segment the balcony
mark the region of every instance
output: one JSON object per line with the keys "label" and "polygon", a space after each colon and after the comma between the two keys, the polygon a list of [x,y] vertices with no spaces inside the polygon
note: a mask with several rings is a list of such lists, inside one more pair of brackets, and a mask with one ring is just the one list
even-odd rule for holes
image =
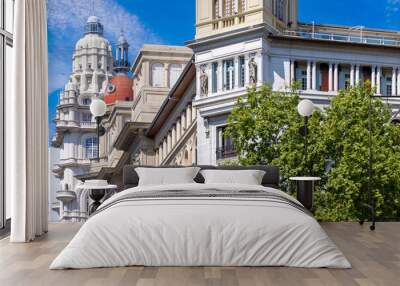
{"label": "balcony", "polygon": [[80,124],[80,128],[85,129],[96,129],[96,123],[94,122],[81,122]]}
{"label": "balcony", "polygon": [[239,24],[245,23],[246,17],[244,13],[243,13],[235,15],[221,18],[220,18],[213,21],[212,24],[213,30],[216,30],[233,26]]}
{"label": "balcony", "polygon": [[400,38],[381,37],[365,36],[360,32],[360,35],[356,35],[353,33],[348,33],[320,32],[315,32],[304,30],[287,30],[282,32],[282,35],[288,37],[305,39],[316,40],[320,40],[338,42],[356,43],[363,44],[373,45],[388,46],[400,47]]}
{"label": "balcony", "polygon": [[75,192],[66,190],[62,191],[58,191],[56,194],[56,199],[63,202],[64,203],[68,203],[76,199],[76,195]]}

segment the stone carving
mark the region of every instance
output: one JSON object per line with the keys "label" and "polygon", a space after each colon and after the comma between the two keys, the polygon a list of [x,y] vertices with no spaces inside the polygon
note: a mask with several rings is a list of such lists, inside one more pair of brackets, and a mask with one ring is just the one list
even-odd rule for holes
{"label": "stone carving", "polygon": [[257,83],[257,71],[258,67],[254,57],[251,57],[251,58],[248,64],[249,68],[249,83],[252,85]]}
{"label": "stone carving", "polygon": [[206,67],[204,64],[201,68],[200,82],[200,86],[201,90],[200,89],[201,96],[207,96],[208,94],[208,76],[206,72]]}

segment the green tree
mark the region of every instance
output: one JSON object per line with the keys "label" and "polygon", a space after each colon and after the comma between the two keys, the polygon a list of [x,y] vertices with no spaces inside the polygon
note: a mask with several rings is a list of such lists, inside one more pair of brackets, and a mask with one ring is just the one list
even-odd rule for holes
{"label": "green tree", "polygon": [[324,188],[327,191],[317,195],[316,217],[326,220],[356,220],[361,214],[360,203],[369,201],[368,189],[370,148],[369,141],[369,111],[371,107],[372,178],[372,195],[376,203],[378,216],[392,217],[399,216],[399,176],[400,172],[399,157],[399,144],[400,128],[390,124],[391,116],[391,108],[379,99],[371,99],[373,92],[367,83],[365,88],[359,87],[340,91],[338,96],[333,98],[330,105],[325,111],[325,118],[322,122],[318,131],[320,139],[320,145],[326,149],[326,158],[333,163],[331,169],[326,173],[327,179]]}
{"label": "green tree", "polygon": [[[257,164],[273,164],[280,167],[282,178],[282,187],[288,190],[288,178],[297,175],[314,175],[322,177],[321,191],[316,193],[315,215],[318,219],[336,221],[357,219],[360,215],[360,202],[368,202],[368,169],[369,147],[368,115],[372,91],[368,86],[364,88],[359,87],[341,91],[323,112],[317,110],[309,120],[308,153],[306,158],[304,150],[304,139],[299,133],[299,128],[305,123],[297,112],[299,97],[296,92],[286,93],[272,92],[271,87],[265,86],[259,89],[250,89],[245,97],[239,98],[238,102],[228,119],[227,135],[232,137],[239,156],[239,162],[244,165]],[[373,196],[376,202],[378,216],[399,216],[400,202],[400,127],[390,125],[391,109],[380,100],[371,100],[373,172]]]}

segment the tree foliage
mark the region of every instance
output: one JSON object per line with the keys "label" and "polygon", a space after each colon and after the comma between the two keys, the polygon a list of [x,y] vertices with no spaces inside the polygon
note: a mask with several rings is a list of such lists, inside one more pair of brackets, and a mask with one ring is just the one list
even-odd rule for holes
{"label": "tree foliage", "polygon": [[[290,191],[288,177],[300,175],[313,175],[322,177],[320,189],[315,195],[315,214],[318,219],[336,221],[357,219],[361,215],[360,203],[369,201],[368,191],[369,141],[368,116],[372,92],[368,85],[364,88],[358,87],[344,90],[332,99],[331,104],[323,111],[316,111],[309,121],[308,151],[306,157],[304,149],[304,137],[300,135],[299,128],[305,123],[297,112],[299,97],[293,90],[290,94],[273,92],[268,85],[258,89],[250,89],[245,97],[239,98],[237,104],[228,119],[227,135],[231,136],[238,151],[240,163],[245,165],[258,164],[273,164],[280,167],[282,179],[282,187]],[[392,217],[400,217],[400,127],[389,124],[391,117],[391,109],[379,99],[372,99],[371,104],[372,151],[372,189],[379,216]]]}

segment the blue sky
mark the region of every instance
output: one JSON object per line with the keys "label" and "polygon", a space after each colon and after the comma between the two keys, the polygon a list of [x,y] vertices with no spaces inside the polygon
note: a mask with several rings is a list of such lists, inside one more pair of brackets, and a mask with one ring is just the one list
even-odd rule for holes
{"label": "blue sky", "polygon": [[[49,111],[50,135],[54,134],[54,125],[51,121],[55,115],[55,107],[58,101],[58,93],[68,79],[71,68],[71,58],[75,42],[82,36],[84,23],[89,15],[94,13],[99,16],[105,27],[105,35],[113,44],[122,28],[131,45],[130,56],[132,60],[143,43],[154,43],[178,45],[182,45],[187,41],[194,38],[195,20],[195,0],[177,0],[173,1],[157,0],[93,0],[94,6],[91,0],[47,0],[48,4],[49,59]],[[400,0],[337,0],[333,1],[311,0],[299,0],[299,15],[300,21],[351,26],[361,25],[372,28],[376,28],[400,30]]]}

